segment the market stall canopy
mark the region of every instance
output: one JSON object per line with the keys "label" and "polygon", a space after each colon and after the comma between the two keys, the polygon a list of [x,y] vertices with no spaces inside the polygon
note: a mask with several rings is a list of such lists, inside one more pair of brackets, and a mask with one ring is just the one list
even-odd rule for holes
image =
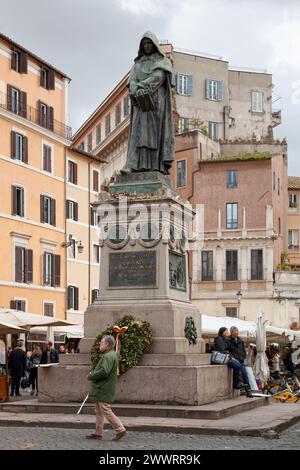
{"label": "market stall canopy", "polygon": [[28,332],[28,330],[23,328],[18,327],[2,321],[0,319],[0,334],[19,334]]}
{"label": "market stall canopy", "polygon": [[0,309],[0,321],[4,321],[5,323],[9,323],[18,327],[22,327],[27,329],[31,327],[38,326],[70,326],[75,324],[64,320],[34,314],[16,310],[8,309]]}
{"label": "market stall canopy", "polygon": [[[84,334],[83,330],[83,326],[79,325],[75,325],[71,326],[56,326],[52,327],[54,334],[63,334],[67,336],[69,338],[83,338]],[[31,333],[37,333],[35,334],[43,333],[47,333],[47,328],[45,327],[32,327],[30,330]]]}

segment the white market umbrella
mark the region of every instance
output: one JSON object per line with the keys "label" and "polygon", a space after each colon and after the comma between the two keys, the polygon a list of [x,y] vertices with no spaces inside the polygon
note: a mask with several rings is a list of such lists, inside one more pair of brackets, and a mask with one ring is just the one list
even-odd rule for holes
{"label": "white market umbrella", "polygon": [[13,325],[20,327],[28,328],[36,326],[69,326],[74,325],[74,323],[63,320],[35,314],[16,310],[8,309],[0,310],[0,321],[2,320]]}
{"label": "white market umbrella", "polygon": [[265,352],[266,350],[266,342],[267,344],[266,335],[266,321],[263,313],[260,309],[257,315],[256,328],[256,343],[257,353],[255,363],[253,368],[255,376],[259,376],[263,377],[263,380],[266,380],[270,373],[268,365],[268,360]]}
{"label": "white market umbrella", "polygon": [[16,334],[27,333],[28,331],[27,329],[21,328],[19,327],[0,320],[0,334]]}

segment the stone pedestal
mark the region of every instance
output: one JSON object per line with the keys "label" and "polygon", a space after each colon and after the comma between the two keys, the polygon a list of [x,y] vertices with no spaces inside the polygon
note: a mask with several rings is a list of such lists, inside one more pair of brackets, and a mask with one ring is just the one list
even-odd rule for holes
{"label": "stone pedestal", "polygon": [[[156,172],[120,175],[110,187],[109,193],[100,193],[99,202],[95,204],[101,221],[99,231],[101,250],[100,275],[100,297],[85,311],[84,328],[84,337],[81,341],[79,355],[61,357],[61,364],[50,370],[41,370],[39,381],[39,399],[43,401],[78,401],[83,399],[89,387],[86,377],[90,369],[90,351],[96,336],[110,325],[116,324],[121,317],[130,314],[151,324],[153,332],[153,342],[150,353],[144,355],[139,364],[120,377],[118,384],[116,400],[121,403],[159,403],[197,405],[211,402],[231,396],[231,373],[226,366],[210,366],[210,355],[205,354],[205,346],[201,336],[201,314],[190,302],[190,290],[188,270],[188,231],[193,219],[193,210],[189,204],[181,200],[167,178]],[[184,332],[186,317],[193,317],[197,329],[198,337],[196,344],[190,346]]]}

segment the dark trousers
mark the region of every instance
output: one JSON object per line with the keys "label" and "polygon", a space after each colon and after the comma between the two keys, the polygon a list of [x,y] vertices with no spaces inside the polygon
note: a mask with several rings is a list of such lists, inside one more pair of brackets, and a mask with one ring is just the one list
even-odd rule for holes
{"label": "dark trousers", "polygon": [[232,368],[233,368],[233,387],[236,388],[238,387],[240,374],[242,375],[242,379],[244,384],[247,385],[250,389],[250,386],[246,369],[244,365],[240,361],[236,360],[230,360],[227,365]]}
{"label": "dark trousers", "polygon": [[37,368],[31,368],[30,371],[29,375],[29,379],[33,392],[35,389],[36,388],[38,392],[37,374]]}
{"label": "dark trousers", "polygon": [[20,385],[21,379],[21,377],[12,375],[11,378],[12,379],[11,386],[11,395],[18,394],[19,394]]}

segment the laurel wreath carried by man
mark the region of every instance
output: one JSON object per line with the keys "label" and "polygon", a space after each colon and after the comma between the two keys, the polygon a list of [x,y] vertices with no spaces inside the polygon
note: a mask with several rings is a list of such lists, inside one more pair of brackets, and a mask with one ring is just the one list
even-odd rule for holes
{"label": "laurel wreath carried by man", "polygon": [[[124,373],[129,369],[135,366],[144,353],[149,351],[152,341],[152,330],[149,322],[139,320],[130,315],[126,315],[119,320],[115,324],[110,326],[96,337],[91,350],[91,358],[94,369],[95,368],[102,354],[99,349],[99,343],[104,336],[111,335],[118,339],[116,346],[118,347],[119,339],[121,344],[120,348],[119,369],[120,374]],[[122,330],[126,330],[121,333]]]}

